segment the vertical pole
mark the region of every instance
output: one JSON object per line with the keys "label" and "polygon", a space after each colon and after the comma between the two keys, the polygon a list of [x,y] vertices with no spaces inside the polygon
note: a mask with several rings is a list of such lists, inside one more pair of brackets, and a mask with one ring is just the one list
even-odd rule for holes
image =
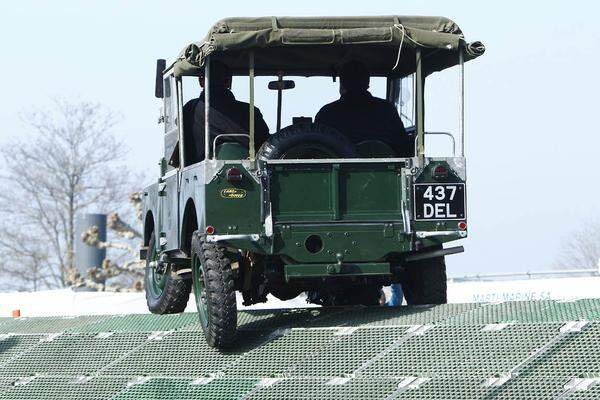
{"label": "vertical pole", "polygon": [[183,120],[183,96],[182,91],[183,91],[181,78],[177,78],[176,81],[177,112],[178,130],[178,139],[179,143],[178,147],[179,151],[179,167],[180,169],[184,168],[185,164],[185,149],[186,143],[184,143]]}
{"label": "vertical pole", "polygon": [[459,53],[460,75],[460,117],[459,126],[461,141],[461,157],[465,157],[465,133],[464,122],[465,116],[464,109],[465,101],[464,72],[464,57],[463,48],[459,46]]}
{"label": "vertical pole", "polygon": [[282,71],[279,72],[278,81],[278,87],[277,108],[277,132],[279,132],[281,128],[281,123],[282,103],[282,93],[283,87],[282,89],[283,82],[282,77]]}
{"label": "vertical pole", "polygon": [[210,134],[209,130],[210,124],[209,122],[210,106],[210,57],[207,57],[205,61],[204,84],[204,90],[205,98],[204,96],[205,116],[205,160],[210,160]]}
{"label": "vertical pole", "polygon": [[249,144],[249,158],[252,163],[255,159],[255,145],[254,106],[254,76],[255,72],[254,67],[254,52],[250,50],[249,61],[249,83],[250,101],[249,108],[250,106],[249,115],[249,133],[250,137]]}
{"label": "vertical pole", "polygon": [[98,268],[102,268],[102,264],[106,257],[106,249],[88,245],[79,239],[82,234],[95,225],[98,229],[98,237],[100,241],[105,242],[107,238],[107,216],[103,214],[84,213],[77,215],[75,226],[75,236],[77,239],[74,244],[75,256],[74,262],[76,270],[83,276],[87,276],[89,269],[93,267]]}
{"label": "vertical pole", "polygon": [[416,54],[416,106],[417,116],[416,120],[417,142],[418,143],[416,156],[420,157],[424,157],[424,80],[422,62],[422,56],[421,49],[417,47]]}

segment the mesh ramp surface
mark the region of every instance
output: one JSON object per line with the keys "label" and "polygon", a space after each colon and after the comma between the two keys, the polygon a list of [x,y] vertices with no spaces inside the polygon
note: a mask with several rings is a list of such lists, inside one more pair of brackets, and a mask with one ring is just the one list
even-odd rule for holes
{"label": "mesh ramp surface", "polygon": [[39,334],[50,333],[59,333],[96,323],[111,318],[106,316],[81,316],[77,317],[40,317],[30,318],[24,317],[12,319],[6,319],[0,322],[0,334],[5,333],[35,333]]}
{"label": "mesh ramp surface", "polygon": [[207,346],[194,313],[162,316],[144,315],[0,319],[0,399],[260,399],[264,400],[327,399],[600,399],[600,300],[588,299],[568,302],[543,301],[488,304],[454,304],[435,306],[389,308],[383,307],[244,311],[239,313],[239,343],[227,351],[218,351]]}
{"label": "mesh ramp surface", "polygon": [[197,323],[197,316],[191,313],[165,315],[158,318],[154,315],[145,314],[131,315],[118,315],[106,317],[97,321],[91,321],[90,323],[72,326],[68,331],[72,333],[90,333],[111,332],[126,333],[147,332],[162,331],[179,330]]}
{"label": "mesh ramp surface", "polygon": [[184,379],[157,378],[151,380],[144,384],[140,385],[135,385],[118,395],[115,399],[122,400],[146,400],[162,399],[166,400],[195,399],[227,400],[232,399],[242,398],[249,393],[255,388],[257,381],[252,379],[215,379],[208,382],[199,384],[198,382]]}
{"label": "mesh ramp surface", "polygon": [[122,378],[116,379],[112,378],[100,377],[87,381],[78,377],[45,377],[42,376],[33,378],[30,382],[24,383],[19,383],[27,380],[20,381],[18,380],[11,382],[10,388],[0,393],[0,399],[47,400],[76,400],[83,399],[106,400],[112,399],[121,392],[126,389],[126,379]]}

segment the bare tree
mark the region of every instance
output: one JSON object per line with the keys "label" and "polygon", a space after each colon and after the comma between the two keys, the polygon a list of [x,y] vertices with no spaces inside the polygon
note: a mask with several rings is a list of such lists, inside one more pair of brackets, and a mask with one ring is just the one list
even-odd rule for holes
{"label": "bare tree", "polygon": [[[27,265],[31,267],[42,259],[44,265],[35,279],[30,268],[5,268],[4,274],[9,273],[24,281],[36,280],[35,288],[67,286],[74,269],[75,218],[77,214],[90,211],[103,212],[118,210],[122,207],[127,194],[131,189],[132,174],[121,163],[126,150],[123,144],[112,135],[112,130],[121,118],[100,104],[86,101],[74,102],[55,100],[53,108],[46,110],[34,110],[23,114],[23,121],[29,129],[28,135],[15,139],[1,147],[0,156],[4,162],[4,172],[0,179],[3,188],[10,188],[0,192],[0,254],[15,257],[22,253],[21,260],[31,260]],[[17,264],[16,258],[10,264]],[[34,254],[45,255],[40,258]]]}
{"label": "bare tree", "polygon": [[598,269],[600,261],[600,218],[593,218],[585,221],[579,229],[571,233],[563,243],[559,257],[559,263],[561,267],[576,268],[583,268]]}
{"label": "bare tree", "polygon": [[16,229],[9,227],[0,231],[0,245],[3,261],[0,265],[0,272],[5,276],[10,277],[2,283],[6,289],[35,291],[43,287],[51,287],[60,284],[49,272],[47,268],[48,256],[48,249],[45,243],[37,237],[28,234],[28,229]]}

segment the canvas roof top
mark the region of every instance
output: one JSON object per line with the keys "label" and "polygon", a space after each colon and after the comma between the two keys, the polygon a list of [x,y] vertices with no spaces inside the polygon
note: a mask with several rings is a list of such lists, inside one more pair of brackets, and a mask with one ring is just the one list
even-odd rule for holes
{"label": "canvas roof top", "polygon": [[199,75],[208,55],[229,65],[235,75],[248,74],[249,52],[254,50],[256,75],[275,75],[282,71],[286,75],[313,76],[335,76],[340,65],[352,59],[364,61],[373,76],[405,76],[415,71],[415,51],[418,47],[422,50],[425,73],[429,74],[458,64],[458,50],[463,49],[466,62],[483,54],[485,48],[481,42],[466,43],[462,32],[455,22],[443,17],[405,16],[375,16],[371,17],[282,17],[230,18],[219,21],[210,30],[204,40],[186,46],[173,66],[173,72],[176,76]]}

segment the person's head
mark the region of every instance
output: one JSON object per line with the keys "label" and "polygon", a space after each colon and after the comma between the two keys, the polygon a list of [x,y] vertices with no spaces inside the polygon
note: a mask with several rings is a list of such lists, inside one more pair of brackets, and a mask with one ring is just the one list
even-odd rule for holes
{"label": "person's head", "polygon": [[[223,63],[219,61],[213,61],[210,65],[210,78],[211,88],[223,88],[230,89],[232,82],[232,75],[231,71],[228,66]],[[205,79],[204,72],[203,70],[199,78],[201,87],[204,88],[205,86]]]}
{"label": "person's head", "polygon": [[353,60],[345,63],[340,69],[339,78],[340,76],[340,93],[342,94],[357,92],[365,92],[369,87],[369,83],[370,79],[369,72],[365,64],[357,60]]}

